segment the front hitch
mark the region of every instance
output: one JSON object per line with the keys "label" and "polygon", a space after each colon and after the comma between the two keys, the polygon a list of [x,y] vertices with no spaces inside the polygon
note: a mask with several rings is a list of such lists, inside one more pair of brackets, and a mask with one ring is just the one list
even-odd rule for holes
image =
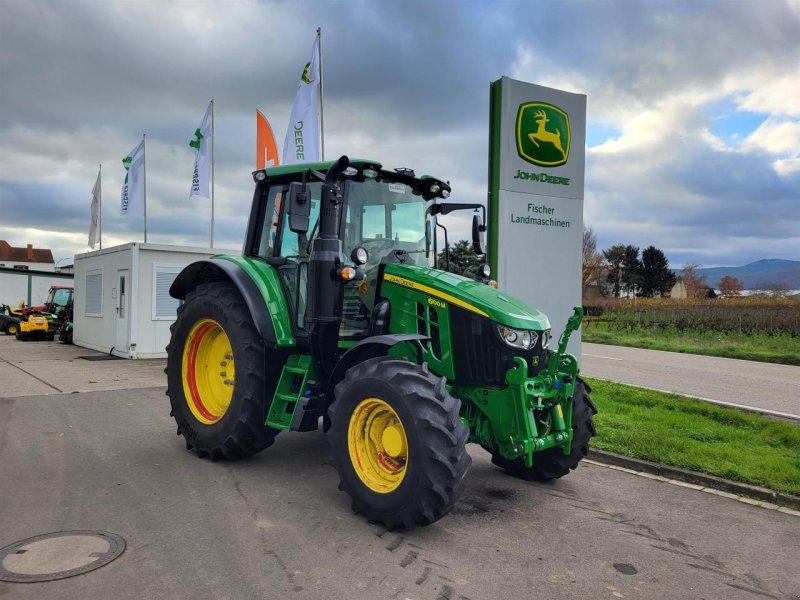
{"label": "front hitch", "polygon": [[486,446],[497,447],[501,455],[511,460],[523,457],[526,468],[533,466],[533,453],[559,446],[565,454],[570,454],[572,449],[572,400],[579,370],[576,357],[566,352],[570,336],[579,328],[583,314],[582,307],[575,307],[573,315],[569,318],[556,350],[551,353],[546,367],[534,377],[528,377],[528,365],[523,357],[514,357],[514,366],[506,372],[507,387],[501,390],[472,389],[468,394],[473,404],[484,417],[480,418],[470,409],[471,440]]}

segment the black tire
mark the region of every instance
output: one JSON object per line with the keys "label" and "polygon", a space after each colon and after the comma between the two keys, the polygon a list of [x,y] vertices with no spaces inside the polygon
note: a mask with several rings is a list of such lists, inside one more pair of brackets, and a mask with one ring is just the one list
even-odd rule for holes
{"label": "black tire", "polygon": [[53,340],[54,342],[55,337],[54,333],[51,333],[47,334],[47,340],[52,342]]}
{"label": "black tire", "polygon": [[[340,477],[339,489],[351,495],[353,509],[365,515],[370,522],[382,523],[387,528],[423,526],[434,522],[450,512],[464,488],[464,477],[472,461],[465,447],[469,432],[459,417],[461,403],[447,392],[444,379],[431,373],[426,366],[382,356],[367,360],[350,368],[345,377],[335,388],[335,400],[329,410],[331,426],[327,433],[332,450],[332,463]],[[353,466],[348,445],[348,435],[350,420],[357,406],[366,398],[378,398],[390,406],[402,424],[407,440],[407,456],[406,471],[397,488],[385,493],[373,491],[360,478]]]}
{"label": "black tire", "polygon": [[565,455],[560,448],[551,448],[534,454],[534,463],[532,467],[526,467],[522,458],[510,460],[502,456],[495,450],[489,450],[492,454],[492,463],[501,468],[511,475],[529,481],[545,481],[560,478],[576,468],[578,464],[588,453],[590,438],[596,435],[592,416],[598,412],[589,395],[591,389],[589,385],[579,378],[573,396],[573,416],[572,421],[573,435],[572,450],[569,455]]}
{"label": "black tire", "polygon": [[19,327],[17,324],[13,323],[7,323],[4,329],[4,333],[7,335],[16,335],[17,331],[18,331]]}
{"label": "black tire", "polygon": [[[177,321],[171,326],[172,337],[166,349],[168,356],[166,369],[171,412],[177,424],[177,434],[185,436],[187,449],[194,449],[200,457],[236,459],[254,455],[272,444],[279,430],[264,426],[268,408],[282,367],[277,361],[265,361],[265,346],[253,323],[249,310],[237,289],[227,282],[213,282],[200,285],[186,296],[186,302],[177,308]],[[220,419],[210,424],[203,423],[193,413],[185,396],[182,365],[184,348],[192,328],[203,319],[212,319],[220,325],[230,341],[236,373],[230,403]]]}

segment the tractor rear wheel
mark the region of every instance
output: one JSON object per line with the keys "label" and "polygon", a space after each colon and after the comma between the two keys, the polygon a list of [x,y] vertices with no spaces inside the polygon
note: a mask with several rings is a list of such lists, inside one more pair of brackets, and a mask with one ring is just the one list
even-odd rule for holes
{"label": "tractor rear wheel", "polygon": [[327,435],[332,448],[332,462],[340,477],[339,488],[351,496],[354,510],[363,513],[370,522],[382,523],[389,529],[429,524],[448,514],[464,489],[464,477],[472,460],[466,450],[468,430],[459,418],[460,402],[446,391],[445,380],[429,372],[427,366],[383,356],[367,360],[350,368],[345,377],[335,388],[335,400],[329,410],[331,425]]}
{"label": "tractor rear wheel", "polygon": [[579,377],[573,396],[572,423],[573,432],[572,451],[566,456],[560,448],[551,448],[534,454],[534,462],[532,467],[526,467],[522,458],[510,460],[502,456],[495,450],[489,450],[492,454],[492,463],[499,467],[504,469],[511,475],[529,481],[543,481],[560,478],[576,468],[579,462],[587,455],[589,447],[589,441],[596,433],[592,416],[598,412],[588,395],[592,388]]}
{"label": "tractor rear wheel", "polygon": [[265,419],[282,364],[265,360],[265,345],[256,329],[247,306],[236,288],[227,282],[214,282],[200,285],[186,296],[186,302],[178,307],[176,322],[171,326],[172,336],[167,349],[168,394],[177,427],[177,434],[185,436],[187,449],[194,449],[200,457],[236,459],[252,455],[271,445],[279,431],[265,426]]}
{"label": "tractor rear wheel", "polygon": [[15,337],[18,330],[18,326],[16,323],[10,322],[5,326],[4,333],[7,335],[15,335]]}

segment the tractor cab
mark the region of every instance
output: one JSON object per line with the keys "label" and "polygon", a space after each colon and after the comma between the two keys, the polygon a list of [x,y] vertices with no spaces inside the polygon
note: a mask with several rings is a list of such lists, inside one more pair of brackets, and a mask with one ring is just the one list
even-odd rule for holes
{"label": "tractor cab", "polygon": [[74,297],[74,288],[71,286],[51,286],[48,297],[44,305],[44,311],[52,314],[56,314],[66,309],[70,309],[73,305]]}
{"label": "tractor cab", "polygon": [[[436,249],[432,234],[434,223],[431,208],[434,198],[446,198],[451,190],[446,183],[430,177],[416,178],[410,169],[384,170],[378,162],[353,160],[341,175],[333,235],[340,241],[336,259],[341,266],[349,264],[354,268],[341,273],[350,280],[343,280],[344,291],[340,337],[345,344],[369,335],[371,315],[375,305],[379,266],[391,262],[434,267]],[[334,163],[320,163],[309,165],[280,167],[254,173],[257,184],[244,255],[260,258],[278,269],[291,312],[294,333],[301,340],[307,339],[308,275],[313,242],[320,236],[320,214],[324,175]],[[318,177],[312,178],[304,174],[318,172]]]}

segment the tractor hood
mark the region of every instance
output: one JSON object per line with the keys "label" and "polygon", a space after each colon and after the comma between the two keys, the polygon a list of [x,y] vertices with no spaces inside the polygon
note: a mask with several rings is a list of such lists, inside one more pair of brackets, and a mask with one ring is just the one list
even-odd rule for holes
{"label": "tractor hood", "polygon": [[514,297],[480,282],[433,268],[404,264],[391,263],[386,265],[384,273],[384,283],[391,283],[415,289],[447,302],[451,303],[486,317],[510,328],[541,331],[550,329],[550,322],[545,314]]}

